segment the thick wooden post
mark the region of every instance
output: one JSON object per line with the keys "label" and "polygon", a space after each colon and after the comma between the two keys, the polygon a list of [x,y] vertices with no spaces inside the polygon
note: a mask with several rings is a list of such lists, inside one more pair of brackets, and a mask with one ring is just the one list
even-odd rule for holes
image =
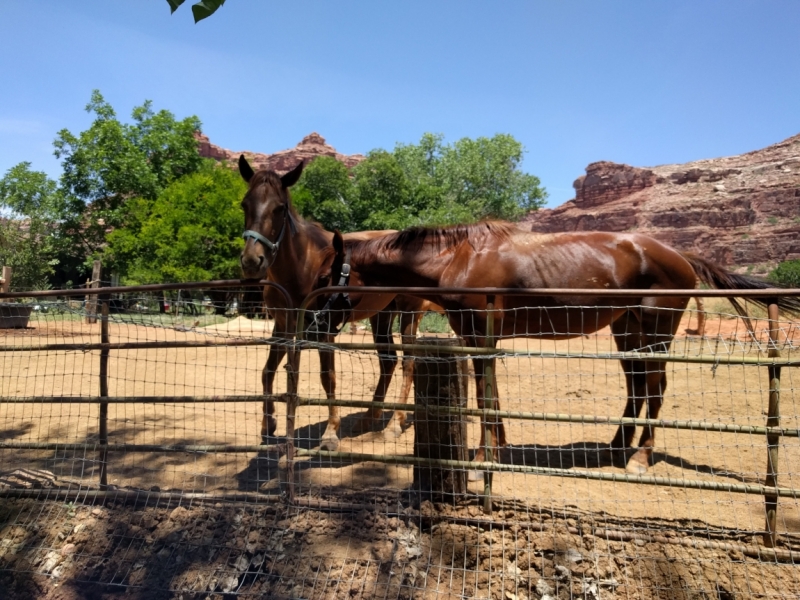
{"label": "thick wooden post", "polygon": [[[429,346],[430,350],[415,353],[414,385],[415,389],[414,454],[418,458],[468,461],[466,442],[467,436],[465,418],[458,413],[437,411],[435,407],[444,407],[452,409],[465,408],[467,404],[467,375],[464,360],[448,353],[447,347],[459,344],[456,339],[430,338],[417,338],[416,344]],[[429,499],[438,502],[452,502],[467,492],[467,474],[465,470],[438,466],[418,465],[413,468],[414,489],[419,493],[421,501]]]}
{"label": "thick wooden post", "polygon": [[[99,442],[100,446],[99,455],[99,468],[100,490],[107,490],[108,430],[108,402],[100,402],[99,409]],[[100,352],[99,396],[108,398],[108,367],[110,350],[104,347]],[[101,343],[108,344],[110,340],[109,335],[109,304],[108,299],[104,297],[101,302]]]}
{"label": "thick wooden post", "polygon": [[[781,366],[768,366],[769,392],[768,414],[766,423],[767,427],[780,427],[780,384]],[[778,487],[778,462],[780,435],[776,434],[767,434],[767,469],[765,481],[765,486]],[[763,540],[766,547],[774,547],[777,540],[776,524],[777,520],[777,508],[778,496],[765,493],[766,529]],[[779,309],[775,300],[768,305],[769,331],[769,344],[768,357],[773,358],[780,358],[778,327]]]}
{"label": "thick wooden post", "polygon": [[10,292],[12,275],[12,267],[6,266],[2,266],[2,276],[0,279],[0,292],[5,293]]}
{"label": "thick wooden post", "polygon": [[[85,322],[88,324],[94,324],[97,320],[97,307],[98,299],[97,295],[86,295],[86,317]],[[101,261],[95,260],[93,264],[92,278],[89,287],[94,288],[99,288],[101,280]]]}

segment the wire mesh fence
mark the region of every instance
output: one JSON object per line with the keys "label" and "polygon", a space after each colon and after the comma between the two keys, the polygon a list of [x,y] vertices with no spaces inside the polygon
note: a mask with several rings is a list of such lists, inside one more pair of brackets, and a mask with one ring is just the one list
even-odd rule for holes
{"label": "wire mesh fence", "polygon": [[[721,300],[706,299],[705,336],[696,336],[697,311],[660,315],[676,322],[677,335],[670,347],[643,347],[622,355],[610,328],[567,339],[499,338],[493,350],[498,406],[478,408],[472,350],[452,334],[444,316],[427,313],[411,346],[416,356],[415,383],[409,394],[402,364],[376,352],[369,322],[350,323],[336,338],[304,342],[295,395],[286,395],[292,374],[277,368],[274,389],[276,432],[262,437],[262,372],[269,351],[294,348],[290,341],[274,339],[274,319],[241,316],[242,296],[226,291],[224,311],[205,290],[121,292],[100,298],[96,323],[86,323],[86,298],[36,299],[27,328],[3,330],[0,343],[0,457],[0,578],[10,597],[84,597],[115,592],[133,597],[418,598],[788,598],[800,595],[800,513],[797,496],[800,423],[795,406],[800,329],[795,321],[752,314],[749,327]],[[667,381],[661,412],[622,416],[629,391],[620,359],[641,363],[641,374],[663,372]],[[629,468],[640,433],[651,425],[656,437],[646,471]],[[502,419],[507,445],[477,456],[485,423]],[[632,448],[610,444],[621,424],[637,427]],[[774,532],[765,525],[765,495],[778,497]],[[776,365],[780,363],[780,423],[771,415]],[[291,462],[287,460],[286,412],[294,410]],[[335,353],[335,391],[326,375],[325,351]],[[339,405],[337,439],[326,438],[333,405]],[[397,368],[383,398],[381,379],[390,364]],[[602,307],[582,307],[583,320],[597,320]],[[493,473],[487,512],[487,472]],[[768,468],[768,448],[778,455]],[[764,544],[775,533],[774,548]]]}

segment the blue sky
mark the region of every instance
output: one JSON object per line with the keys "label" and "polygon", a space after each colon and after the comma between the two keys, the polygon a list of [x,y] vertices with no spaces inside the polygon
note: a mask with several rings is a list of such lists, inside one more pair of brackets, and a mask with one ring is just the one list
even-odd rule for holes
{"label": "blue sky", "polygon": [[189,1],[172,16],[166,0],[0,0],[0,174],[22,160],[56,177],[61,171],[51,144],[61,127],[78,133],[91,123],[83,109],[96,87],[125,119],[146,98],[180,118],[196,113],[213,143],[232,149],[272,153],[295,145],[304,135],[316,130],[341,152],[351,154],[418,141],[424,132],[442,132],[447,140],[509,132],[526,146],[524,169],[542,178],[553,207],[573,197],[572,183],[591,161],[609,160],[647,167],[756,150],[800,132],[800,4],[795,0],[712,1],[442,1],[366,2],[230,0],[212,18],[194,25]]}

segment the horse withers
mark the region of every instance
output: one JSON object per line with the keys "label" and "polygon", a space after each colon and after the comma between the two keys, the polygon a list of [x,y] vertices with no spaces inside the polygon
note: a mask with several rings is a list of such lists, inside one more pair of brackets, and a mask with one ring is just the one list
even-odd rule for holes
{"label": "horse withers", "polygon": [[[609,325],[620,352],[644,351],[667,352],[698,280],[717,288],[735,290],[766,289],[773,286],[765,281],[732,273],[700,257],[678,251],[648,236],[626,233],[586,232],[543,234],[524,231],[510,223],[484,222],[443,228],[413,228],[367,241],[349,241],[334,237],[334,248],[338,256],[349,251],[352,285],[430,287],[430,292],[419,295],[444,307],[453,330],[471,347],[484,347],[487,328],[487,297],[479,294],[442,294],[437,287],[583,289],[585,296],[497,296],[492,314],[495,338],[534,337],[544,339],[565,339],[588,335]],[[622,417],[637,417],[646,406],[645,418],[657,419],[667,384],[666,362],[624,359],[620,362],[626,378],[627,400]],[[654,428],[645,426],[637,449],[627,461],[626,469],[633,473],[646,473],[654,447]],[[687,290],[686,296],[649,296],[617,298],[592,294],[592,290],[659,290],[663,289]],[[479,408],[486,406],[487,370],[491,360],[476,355],[473,359]],[[636,426],[621,424],[611,442],[610,450],[623,453],[632,446]],[[800,298],[783,297],[778,300],[779,308],[800,313]],[[502,446],[507,442],[502,422],[496,426],[494,437]],[[483,427],[476,461],[484,460],[485,441]],[[765,305],[767,300],[751,298],[754,302]],[[496,381],[492,381],[491,390],[497,390]]]}

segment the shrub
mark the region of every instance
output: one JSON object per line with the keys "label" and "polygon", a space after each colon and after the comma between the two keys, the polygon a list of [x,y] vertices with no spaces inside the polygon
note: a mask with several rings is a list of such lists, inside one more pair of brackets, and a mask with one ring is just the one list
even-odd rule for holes
{"label": "shrub", "polygon": [[780,263],[769,275],[770,280],[784,286],[795,288],[800,288],[800,260],[792,260]]}

